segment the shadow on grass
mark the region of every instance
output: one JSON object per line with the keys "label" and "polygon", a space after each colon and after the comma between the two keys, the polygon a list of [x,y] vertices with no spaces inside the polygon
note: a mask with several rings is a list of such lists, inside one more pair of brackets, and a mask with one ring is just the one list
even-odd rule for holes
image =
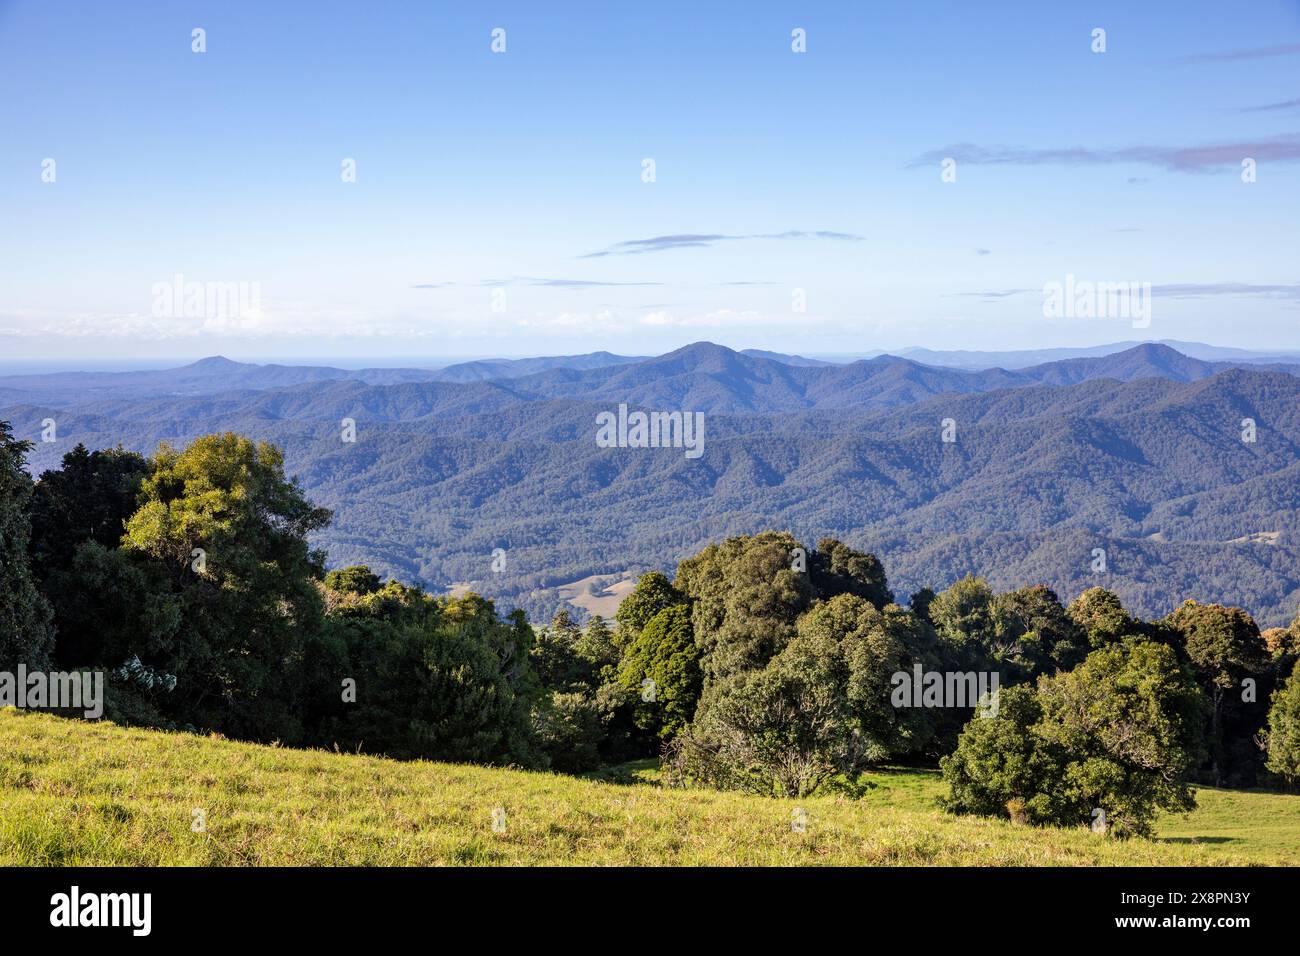
{"label": "shadow on grass", "polygon": [[604,783],[626,785],[636,785],[657,784],[660,767],[658,758],[646,758],[608,766],[587,773],[579,774],[580,778]]}

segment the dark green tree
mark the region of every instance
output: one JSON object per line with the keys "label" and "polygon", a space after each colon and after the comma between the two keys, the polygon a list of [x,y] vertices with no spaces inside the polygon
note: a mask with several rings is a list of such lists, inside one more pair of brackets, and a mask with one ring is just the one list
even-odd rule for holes
{"label": "dark green tree", "polygon": [[25,456],[31,448],[30,443],[14,438],[9,423],[0,421],[0,670],[14,672],[21,663],[32,669],[44,669],[48,663],[54,648],[54,637],[49,606],[38,590],[32,575],[29,556],[31,527],[28,509],[32,492],[32,482],[25,469]]}
{"label": "dark green tree", "polygon": [[92,452],[79,444],[62,458],[61,469],[44,471],[35,488],[32,499],[32,552],[34,565],[43,581],[50,570],[68,567],[78,545],[90,540],[108,548],[115,548],[120,544],[127,521],[136,510],[141,485],[151,472],[147,460],[139,454],[119,448]]}
{"label": "dark green tree", "polygon": [[702,688],[702,676],[699,666],[699,653],[694,638],[689,612],[685,605],[675,605],[663,609],[645,625],[637,638],[628,648],[620,666],[619,679],[626,691],[637,699],[634,712],[637,725],[661,739],[669,739],[685,728],[693,718]]}
{"label": "dark green tree", "polygon": [[1089,648],[1085,633],[1068,615],[1055,593],[1048,587],[1040,584],[997,595],[994,604],[995,631],[994,645],[989,649],[991,658],[1000,666],[1011,671],[1004,679],[1011,682],[1031,680],[1044,673],[1048,674],[1070,669],[1083,660]]}
{"label": "dark green tree", "polygon": [[1230,748],[1226,732],[1232,709],[1245,678],[1257,679],[1264,671],[1269,661],[1267,648],[1253,619],[1243,609],[1215,604],[1201,604],[1188,599],[1165,620],[1181,637],[1183,646],[1199,680],[1211,702],[1208,746],[1212,781],[1221,786],[1228,767],[1224,764]]}
{"label": "dark green tree", "polygon": [[888,587],[883,565],[875,555],[858,551],[831,537],[819,541],[816,551],[809,556],[809,571],[814,589],[821,598],[829,598],[841,594],[851,594],[865,599],[880,609],[893,602],[893,595]]}
{"label": "dark green tree", "polygon": [[620,604],[615,614],[618,643],[623,646],[630,644],[653,617],[665,608],[689,603],[686,596],[676,589],[662,572],[652,571],[641,576],[633,589]]}
{"label": "dark green tree", "polygon": [[988,650],[995,645],[996,637],[995,594],[983,579],[968,574],[934,597],[929,606],[929,616],[945,653],[946,662],[953,670],[980,669],[989,666]]}
{"label": "dark green tree", "polygon": [[[373,593],[341,615],[330,613],[329,628],[335,631],[335,642],[316,667],[323,680],[315,692],[327,697],[321,735],[324,743],[397,757],[531,765],[539,763],[530,718],[541,692],[528,664],[532,632],[516,618],[500,619],[491,602],[471,593],[459,598],[435,599],[415,589],[398,586]],[[329,667],[339,668],[326,678]]]}

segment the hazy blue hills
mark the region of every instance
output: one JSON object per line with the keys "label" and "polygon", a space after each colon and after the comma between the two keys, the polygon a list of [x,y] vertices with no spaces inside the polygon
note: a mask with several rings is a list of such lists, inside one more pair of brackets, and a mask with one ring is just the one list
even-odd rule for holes
{"label": "hazy blue hills", "polygon": [[512,378],[558,368],[588,369],[635,362],[643,359],[598,352],[585,355],[478,361],[454,364],[441,368],[378,368],[346,369],[323,366],[294,366],[239,363],[217,355],[174,369],[119,372],[69,372],[0,376],[0,399],[35,398],[56,403],[83,401],[94,395],[122,397],[206,395],[233,389],[266,390],[323,382],[353,381],[369,385],[390,385],[425,382],[463,383]]}
{"label": "hazy blue hills", "polygon": [[[798,365],[702,343],[651,359],[462,382],[323,379],[267,388],[234,387],[204,395],[104,395],[95,377],[82,400],[61,405],[29,400],[0,407],[19,435],[35,442],[32,469],[52,468],[75,443],[152,450],[160,439],[179,443],[210,431],[232,430],[277,442],[312,498],[336,510],[335,524],[319,537],[335,564],[363,561],[386,573],[436,586],[467,582],[504,602],[544,615],[560,601],[553,587],[595,574],[673,567],[677,559],[727,535],[782,527],[811,543],[828,534],[881,554],[900,600],[922,585],[943,586],[969,570],[1004,588],[1043,581],[1067,596],[1093,584],[1107,584],[1144,615],[1161,614],[1185,597],[1242,604],[1270,625],[1291,619],[1300,600],[1300,381],[1294,366],[1200,360],[1158,344],[1015,369],[943,369],[889,356],[842,365]],[[598,448],[594,415],[622,403],[650,410],[706,410],[705,454],[693,461],[679,449]],[[356,419],[358,442],[340,441],[341,419]],[[491,551],[507,548],[507,571],[491,573]],[[56,419],[58,441],[39,441],[44,418]],[[1095,548],[1106,551],[1107,571],[1093,572]],[[1243,441],[1243,419],[1255,421],[1255,442]],[[952,420],[956,441],[941,441],[945,419]],[[76,391],[72,376],[63,376],[58,389]]]}
{"label": "hazy blue hills", "polygon": [[606,367],[644,361],[646,357],[619,356],[605,351],[599,351],[582,355],[517,359],[502,359],[471,361],[448,366],[438,371],[438,381],[461,382],[480,381],[499,378],[514,378],[556,368],[567,368],[581,370]]}
{"label": "hazy blue hills", "polygon": [[[899,350],[896,354],[925,364],[972,369],[1001,368],[1014,369],[1075,358],[1100,357],[1130,349],[1144,343],[1128,341],[1098,346],[1075,348],[1051,348],[1034,350],[1004,351],[938,350],[916,347]],[[1213,361],[1252,363],[1300,362],[1300,349],[1287,352],[1258,351],[1175,340],[1160,340],[1157,344],[1168,346],[1190,357]]]}

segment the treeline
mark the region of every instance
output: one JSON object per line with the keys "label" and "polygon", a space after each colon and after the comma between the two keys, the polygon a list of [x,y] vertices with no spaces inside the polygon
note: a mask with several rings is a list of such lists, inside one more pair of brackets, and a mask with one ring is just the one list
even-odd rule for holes
{"label": "treeline", "polygon": [[[997,593],[974,577],[897,602],[878,559],[828,538],[810,550],[789,534],[773,532],[731,538],[681,562],[675,575],[645,574],[609,623],[597,618],[580,627],[565,613],[536,629],[519,610],[503,617],[481,596],[437,597],[353,566],[329,572],[307,538],[331,519],[285,477],[279,450],[232,434],[209,435],[180,450],[163,445],[154,456],[78,447],[34,484],[23,469],[27,446],[0,423],[0,669],[100,669],[109,673],[106,715],[123,723],[211,732],[256,741],[579,772],[637,757],[662,755],[667,781],[797,796],[833,787],[853,792],[856,773],[875,763],[942,761],[950,809],[1065,825],[1091,822],[1099,810],[1117,833],[1146,833],[1157,810],[1189,808],[1193,781],[1239,786],[1300,778],[1300,621],[1262,634],[1245,610],[1188,601],[1160,621],[1139,621],[1106,589],[1088,589],[1067,606],[1045,585]],[[898,698],[900,674],[996,674],[999,689],[981,703]]]}

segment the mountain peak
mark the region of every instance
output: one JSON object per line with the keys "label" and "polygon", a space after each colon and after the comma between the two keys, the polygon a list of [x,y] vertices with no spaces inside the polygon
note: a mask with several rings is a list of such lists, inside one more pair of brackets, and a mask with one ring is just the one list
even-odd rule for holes
{"label": "mountain peak", "polygon": [[242,367],[243,363],[239,363],[222,356],[218,355],[203,358],[185,367],[192,370],[215,371],[227,370]]}

